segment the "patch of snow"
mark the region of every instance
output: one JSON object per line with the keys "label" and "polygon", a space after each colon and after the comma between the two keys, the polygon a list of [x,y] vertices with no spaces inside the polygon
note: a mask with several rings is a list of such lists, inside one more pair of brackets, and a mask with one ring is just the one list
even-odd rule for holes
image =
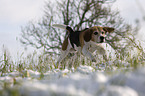
{"label": "patch of snow", "polygon": [[[136,70],[132,71],[126,72],[117,71],[117,74],[113,69],[113,73],[108,75],[108,73],[95,71],[94,67],[88,66],[81,66],[77,68],[75,72],[73,72],[67,69],[61,70],[57,69],[43,73],[43,74],[36,71],[28,70],[26,70],[22,73],[27,73],[27,77],[22,78],[19,72],[14,72],[16,71],[7,74],[2,77],[0,77],[0,90],[2,90],[4,86],[5,83],[12,88],[14,87],[14,83],[21,82],[18,89],[20,95],[27,96],[77,96],[144,96],[145,92],[145,68],[140,68]],[[40,77],[41,75],[45,75],[41,78]],[[101,66],[103,65],[100,65],[101,69],[102,68]]]}
{"label": "patch of snow", "polygon": [[106,77],[103,73],[99,72],[96,72],[98,73],[93,74],[93,77],[95,74],[95,80],[100,83],[104,83],[107,82],[108,79],[107,76]]}
{"label": "patch of snow", "polygon": [[30,70],[25,70],[25,71],[29,78],[29,76],[36,78],[39,78],[40,77],[40,73],[36,71]]}
{"label": "patch of snow", "polygon": [[85,66],[87,65],[83,66],[81,64],[81,66],[77,68],[77,71],[84,74],[88,74],[95,71],[95,69],[90,66]]}
{"label": "patch of snow", "polygon": [[20,74],[18,71],[15,71],[8,74],[11,76],[14,77],[21,75]]}
{"label": "patch of snow", "polygon": [[[116,86],[112,85],[114,86],[111,85],[109,86],[108,86],[98,92],[99,93],[95,95],[100,96],[138,96],[138,93],[134,90],[126,86],[122,87],[124,86]],[[101,91],[101,92],[100,93],[100,91]]]}

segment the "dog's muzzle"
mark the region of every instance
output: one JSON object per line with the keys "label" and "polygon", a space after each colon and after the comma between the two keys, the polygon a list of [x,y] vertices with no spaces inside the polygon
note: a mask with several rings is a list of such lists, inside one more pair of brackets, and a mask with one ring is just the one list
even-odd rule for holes
{"label": "dog's muzzle", "polygon": [[105,37],[104,36],[100,36],[100,43],[103,43],[105,41]]}

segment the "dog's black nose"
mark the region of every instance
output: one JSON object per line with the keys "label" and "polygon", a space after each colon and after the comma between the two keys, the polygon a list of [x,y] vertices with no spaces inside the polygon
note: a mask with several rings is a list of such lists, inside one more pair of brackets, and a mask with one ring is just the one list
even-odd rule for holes
{"label": "dog's black nose", "polygon": [[99,37],[101,38],[99,39],[104,40],[104,37],[102,36]]}
{"label": "dog's black nose", "polygon": [[104,41],[105,36],[104,38],[104,36],[100,36],[100,42],[103,43]]}

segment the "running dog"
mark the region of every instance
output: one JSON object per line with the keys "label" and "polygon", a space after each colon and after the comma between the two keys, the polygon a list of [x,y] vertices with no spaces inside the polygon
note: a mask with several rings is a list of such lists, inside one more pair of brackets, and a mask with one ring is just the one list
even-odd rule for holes
{"label": "running dog", "polygon": [[98,53],[103,55],[103,57],[106,61],[107,59],[106,52],[104,48],[101,45],[101,43],[105,42],[105,35],[107,32],[110,33],[114,31],[115,29],[111,27],[104,27],[96,26],[89,28],[85,28],[84,30],[80,31],[75,31],[70,27],[67,25],[55,24],[51,26],[67,30],[69,33],[69,34],[65,40],[63,42],[62,47],[62,51],[60,56],[57,62],[58,65],[68,54],[68,53],[73,52],[77,52],[81,53],[89,58],[92,62],[96,62],[96,60],[92,54],[95,50],[98,50]]}

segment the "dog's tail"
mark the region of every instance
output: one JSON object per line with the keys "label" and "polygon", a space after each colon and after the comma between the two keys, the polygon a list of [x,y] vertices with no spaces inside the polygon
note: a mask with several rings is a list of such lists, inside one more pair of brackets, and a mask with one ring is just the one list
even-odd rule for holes
{"label": "dog's tail", "polygon": [[54,24],[51,26],[55,27],[67,30],[68,31],[71,33],[74,32],[72,28],[67,25],[58,24]]}
{"label": "dog's tail", "polygon": [[52,27],[56,27],[59,28],[67,30],[66,29],[67,25],[57,24],[53,24]]}

